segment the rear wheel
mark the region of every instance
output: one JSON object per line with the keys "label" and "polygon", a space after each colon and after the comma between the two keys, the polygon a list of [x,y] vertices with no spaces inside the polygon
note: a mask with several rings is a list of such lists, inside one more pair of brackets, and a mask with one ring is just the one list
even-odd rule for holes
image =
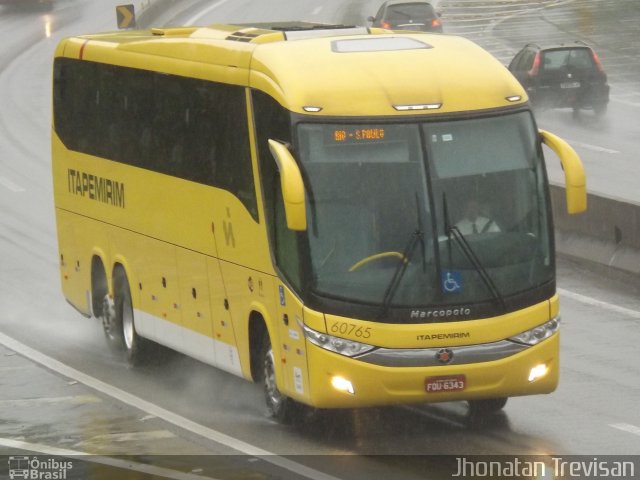
{"label": "rear wheel", "polygon": [[121,348],[121,341],[120,328],[117,322],[114,303],[112,298],[109,294],[104,294],[102,300],[98,317],[101,321],[106,340],[110,348],[117,350]]}
{"label": "rear wheel", "polygon": [[290,423],[298,418],[302,410],[302,406],[279,391],[276,381],[275,358],[269,337],[265,335],[262,352],[263,368],[263,384],[267,409],[270,416],[283,423]]}
{"label": "rear wheel", "polygon": [[127,277],[123,269],[119,268],[114,274],[114,298],[112,299],[109,295],[105,295],[102,303],[101,318],[104,332],[109,346],[115,350],[124,352],[127,362],[131,365],[135,365],[143,361],[144,339],[138,336],[135,327],[134,314],[130,289]]}
{"label": "rear wheel", "polygon": [[593,107],[595,115],[599,117],[603,116],[606,113],[607,109],[607,104],[605,103],[598,103],[593,105]]}

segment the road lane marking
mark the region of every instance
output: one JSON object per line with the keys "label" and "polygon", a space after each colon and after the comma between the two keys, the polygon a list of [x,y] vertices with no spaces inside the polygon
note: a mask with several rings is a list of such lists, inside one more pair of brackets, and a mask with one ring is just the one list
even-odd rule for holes
{"label": "road lane marking", "polygon": [[147,431],[103,434],[94,436],[75,444],[74,447],[85,445],[105,444],[129,442],[134,441],[139,442],[144,441],[161,440],[177,437],[173,433],[167,430],[157,430],[153,431]]}
{"label": "road lane marking", "polygon": [[35,398],[9,399],[0,400],[0,407],[31,407],[46,404],[65,403],[69,403],[77,405],[82,405],[92,403],[99,403],[103,400],[93,395],[80,395],[76,396],[53,397]]}
{"label": "road lane marking", "polygon": [[29,451],[47,455],[58,456],[69,458],[82,457],[82,461],[106,465],[126,470],[134,471],[156,476],[178,480],[217,480],[211,477],[205,477],[201,475],[192,474],[127,460],[103,456],[98,456],[82,451],[63,449],[46,445],[21,441],[5,438],[0,438],[0,445],[9,448]]}
{"label": "road lane marking", "polygon": [[250,444],[231,436],[197,423],[187,418],[170,411],[77,370],[42,353],[0,332],[0,344],[39,364],[64,376],[77,381],[97,391],[138,409],[148,414],[153,415],[184,430],[191,432],[213,442],[223,445],[244,454],[258,457],[271,464],[294,473],[300,476],[314,480],[339,480],[338,478],[311,468]]}
{"label": "road lane marking", "polygon": [[623,423],[618,423],[616,424],[610,424],[609,426],[620,430],[634,434],[640,436],[640,427],[634,425]]}
{"label": "road lane marking", "polygon": [[628,106],[636,107],[640,107],[640,102],[633,101],[622,99],[619,95],[617,96],[611,96],[610,99],[613,102],[624,104]]}
{"label": "road lane marking", "polygon": [[570,145],[583,148],[597,152],[602,153],[618,154],[620,151],[594,145],[583,143],[582,142],[565,139]]}
{"label": "road lane marking", "polygon": [[640,319],[640,311],[634,310],[605,302],[584,295],[560,288],[556,289],[560,295],[587,304],[605,309],[617,313],[629,316],[636,319]]}
{"label": "road lane marking", "polygon": [[25,191],[25,189],[19,185],[6,178],[7,177],[0,176],[0,185],[1,185],[12,191],[16,193],[23,192]]}
{"label": "road lane marking", "polygon": [[[32,369],[32,366],[22,366],[13,365],[9,366],[0,366],[0,374],[3,372],[19,371],[24,372],[25,375],[28,374],[27,372]],[[11,356],[9,355],[4,355],[7,356]]]}

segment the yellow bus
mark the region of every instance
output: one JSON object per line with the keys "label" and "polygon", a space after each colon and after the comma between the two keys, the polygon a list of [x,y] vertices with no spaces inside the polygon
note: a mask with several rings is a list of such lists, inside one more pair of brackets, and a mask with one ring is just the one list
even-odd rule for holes
{"label": "yellow bus", "polygon": [[287,420],[302,407],[341,408],[465,400],[488,411],[502,408],[508,397],[552,392],[558,383],[559,303],[556,292],[553,227],[542,145],[547,144],[561,160],[566,177],[567,208],[572,214],[586,209],[585,177],[579,158],[565,141],[537,128],[526,94],[504,66],[472,42],[456,36],[292,22],[221,25],[96,34],[63,39],[54,54],[52,163],[62,289],[68,302],[83,314],[100,319],[109,343],[120,346],[129,362],[152,361],[148,347],[158,343],[263,386],[268,410],[276,419]]}

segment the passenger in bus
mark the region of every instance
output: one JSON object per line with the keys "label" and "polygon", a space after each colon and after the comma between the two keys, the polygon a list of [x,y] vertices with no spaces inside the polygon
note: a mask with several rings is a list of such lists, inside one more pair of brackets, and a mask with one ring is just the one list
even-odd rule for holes
{"label": "passenger in bus", "polygon": [[456,227],[462,235],[467,235],[491,232],[500,232],[501,230],[495,220],[486,216],[484,210],[476,197],[470,197],[466,203],[462,218],[456,223]]}

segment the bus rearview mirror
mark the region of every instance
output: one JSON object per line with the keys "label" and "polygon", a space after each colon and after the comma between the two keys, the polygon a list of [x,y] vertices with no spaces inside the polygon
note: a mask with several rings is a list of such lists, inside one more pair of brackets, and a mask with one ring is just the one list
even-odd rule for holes
{"label": "bus rearview mirror", "polygon": [[305,195],[304,186],[300,170],[293,157],[285,145],[275,140],[269,139],[268,141],[270,150],[278,166],[280,174],[281,185],[286,219],[288,228],[295,231],[303,231],[307,229]]}
{"label": "bus rearview mirror", "polygon": [[565,141],[553,134],[544,130],[540,130],[542,142],[548,146],[559,158],[561,162],[565,177],[565,182],[567,211],[570,215],[584,212],[587,208],[586,179],[583,165],[578,155],[572,147]]}

